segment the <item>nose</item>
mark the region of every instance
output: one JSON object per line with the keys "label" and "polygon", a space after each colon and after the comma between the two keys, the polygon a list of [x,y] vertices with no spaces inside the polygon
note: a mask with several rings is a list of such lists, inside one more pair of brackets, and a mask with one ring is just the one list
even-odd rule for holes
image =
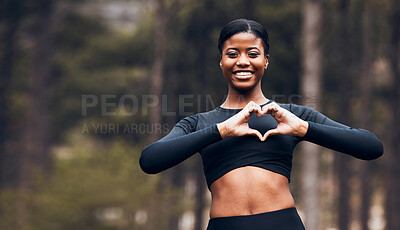
{"label": "nose", "polygon": [[241,66],[246,66],[250,65],[249,59],[245,56],[247,55],[240,55],[237,61],[236,65]]}

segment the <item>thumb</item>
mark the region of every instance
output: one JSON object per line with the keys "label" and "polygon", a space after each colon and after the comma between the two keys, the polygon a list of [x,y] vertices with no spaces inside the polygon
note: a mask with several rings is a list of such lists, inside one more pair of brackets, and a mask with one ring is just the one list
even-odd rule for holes
{"label": "thumb", "polygon": [[272,129],[270,130],[269,130],[264,134],[263,139],[265,140],[271,135],[275,135],[279,133],[277,129]]}
{"label": "thumb", "polygon": [[265,140],[261,134],[258,130],[250,129],[249,129],[247,133],[248,135],[252,135],[256,136],[262,141],[264,141]]}

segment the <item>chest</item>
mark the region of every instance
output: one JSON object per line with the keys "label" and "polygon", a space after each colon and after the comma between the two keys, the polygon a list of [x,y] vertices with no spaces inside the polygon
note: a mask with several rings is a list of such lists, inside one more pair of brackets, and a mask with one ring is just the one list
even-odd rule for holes
{"label": "chest", "polygon": [[[258,137],[250,135],[245,136],[229,137],[206,147],[200,152],[204,156],[212,156],[224,154],[235,153],[239,152],[241,156],[254,153],[254,152],[274,155],[282,155],[291,156],[294,148],[299,141],[298,137],[287,135],[276,135],[268,137],[268,139],[263,142],[258,139]],[[258,130],[262,135],[269,130],[277,127],[278,124],[272,116],[268,114],[259,118],[253,113],[248,122],[250,128]],[[234,115],[235,114],[224,114],[224,116],[220,116],[216,119],[212,120],[208,119],[202,121],[198,124],[200,129],[218,123],[222,122]]]}

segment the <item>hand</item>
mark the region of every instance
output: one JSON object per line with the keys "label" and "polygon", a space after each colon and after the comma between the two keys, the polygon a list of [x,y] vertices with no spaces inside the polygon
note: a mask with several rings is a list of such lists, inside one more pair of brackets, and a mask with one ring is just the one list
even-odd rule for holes
{"label": "hand", "polygon": [[[293,135],[302,137],[307,133],[308,127],[308,122],[302,120],[287,110],[274,103],[266,105],[262,108],[257,104],[251,101],[238,113],[225,121],[221,123],[217,124],[219,130],[222,138],[233,136],[256,135],[261,141],[265,141],[270,135],[282,134],[280,135]],[[250,117],[253,112],[256,112],[258,118],[266,114],[270,114],[278,122],[278,126],[274,129],[269,130],[263,135],[257,130],[250,128],[248,124]]]}
{"label": "hand", "polygon": [[259,105],[252,101],[251,101],[238,113],[233,116],[225,121],[217,124],[219,130],[222,138],[233,136],[255,135],[262,141],[266,140],[265,139],[258,130],[252,129],[249,127],[248,122],[253,112],[256,112],[258,118],[265,114]]}
{"label": "hand", "polygon": [[307,133],[308,127],[308,122],[305,121],[299,118],[287,110],[281,107],[277,103],[272,103],[265,105],[262,109],[262,114],[270,114],[278,122],[278,126],[274,129],[268,130],[263,136],[264,141],[268,136],[273,135],[279,134],[286,135],[293,135],[303,137]]}

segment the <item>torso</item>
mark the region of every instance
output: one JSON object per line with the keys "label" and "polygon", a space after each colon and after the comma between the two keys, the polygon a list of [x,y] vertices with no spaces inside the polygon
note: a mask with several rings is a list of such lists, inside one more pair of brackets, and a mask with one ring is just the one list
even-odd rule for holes
{"label": "torso", "polygon": [[[256,137],[247,135],[248,136],[229,137],[204,147],[200,152],[203,162],[203,167],[207,182],[208,187],[212,195],[212,202],[210,218],[221,217],[247,215],[272,211],[294,207],[294,201],[289,189],[289,184],[293,150],[301,138],[289,135],[276,135],[269,137],[268,141],[262,142]],[[188,133],[203,129],[210,126],[226,120],[242,109],[226,109],[219,107],[214,110],[185,118],[177,125]],[[248,123],[250,127],[259,130],[261,134],[277,126],[277,121],[268,115],[258,118],[253,114]],[[295,105],[296,113],[307,118],[308,111]],[[292,107],[288,104],[279,104],[288,110]]]}
{"label": "torso", "polygon": [[294,207],[294,200],[290,192],[288,179],[284,176],[259,167],[247,166],[232,170],[212,183],[210,188],[212,196],[212,202],[210,214],[210,218],[243,215],[248,215],[272,211],[293,207]]}
{"label": "torso", "polygon": [[[276,135],[272,136],[266,141],[262,142],[255,136],[246,135],[226,138],[205,147],[200,151],[203,163],[203,167],[207,182],[208,187],[211,191],[211,184],[213,184],[218,180],[225,181],[233,170],[237,170],[241,172],[245,166],[253,166],[262,173],[262,178],[252,178],[258,184],[270,183],[276,180],[275,177],[280,178],[287,183],[290,178],[290,174],[292,163],[292,154],[296,144],[301,140],[297,137],[288,135]],[[190,118],[186,118],[179,126],[184,128],[189,133],[195,130],[201,130],[205,128],[218,123],[224,121],[241,110],[231,110],[216,108],[215,110],[208,112],[195,115]],[[269,115],[258,118],[253,114],[249,121],[249,126],[260,131],[260,133],[264,133],[268,130],[277,126],[277,122]],[[236,190],[237,185],[229,182],[230,185],[234,185]]]}

